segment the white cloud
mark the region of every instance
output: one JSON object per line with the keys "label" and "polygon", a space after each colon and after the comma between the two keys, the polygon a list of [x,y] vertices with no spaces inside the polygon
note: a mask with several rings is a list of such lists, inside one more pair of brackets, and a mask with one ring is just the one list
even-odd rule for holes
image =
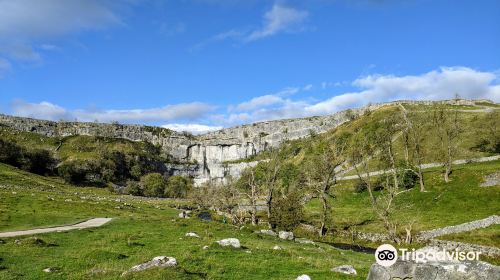
{"label": "white cloud", "polygon": [[188,132],[192,133],[196,135],[206,133],[212,131],[219,130],[223,128],[222,126],[211,126],[199,124],[167,124],[161,126],[175,131],[182,132]]}
{"label": "white cloud", "polygon": [[280,4],[274,4],[271,10],[265,13],[263,27],[250,33],[245,39],[247,41],[252,41],[271,36],[277,34],[281,32],[290,31],[299,26],[308,17],[309,13],[306,11],[298,10],[291,7],[287,7]]}
{"label": "white cloud", "polygon": [[[358,78],[350,84],[357,90],[338,94],[330,98],[318,101],[307,97],[302,99],[294,98],[294,93],[321,89],[322,85],[318,86],[310,85],[286,88],[276,93],[256,97],[236,105],[227,107],[227,111],[213,113],[214,107],[204,103],[191,103],[172,105],[157,108],[122,110],[68,110],[60,106],[48,102],[32,103],[17,101],[12,104],[12,113],[19,116],[32,117],[55,120],[59,119],[89,121],[98,120],[104,122],[116,121],[130,123],[172,123],[165,126],[175,130],[185,130],[198,133],[219,128],[261,121],[331,114],[344,109],[363,106],[369,103],[387,102],[397,100],[434,100],[453,99],[457,93],[463,98],[474,99],[489,99],[495,102],[500,102],[500,73],[480,71],[464,67],[444,67],[419,75],[396,76],[392,75],[370,75]],[[206,119],[210,121],[206,124],[197,124],[196,122],[206,123]],[[2,64],[0,59],[0,70]]]}
{"label": "white cloud", "polygon": [[285,32],[301,31],[304,27],[302,25],[309,15],[307,11],[300,10],[280,4],[274,4],[272,8],[264,14],[263,19],[262,28],[255,30],[241,30],[233,29],[218,34],[192,47],[191,50],[194,51],[199,50],[209,44],[230,39],[246,43]]}
{"label": "white cloud", "polygon": [[52,120],[68,120],[91,121],[97,120],[100,122],[111,122],[116,121],[128,123],[141,123],[160,122],[180,120],[194,120],[204,116],[214,108],[207,104],[197,102],[172,105],[157,108],[145,109],[115,110],[85,110],[81,109],[73,110],[68,110],[60,106],[48,102],[30,103],[18,100],[12,103],[12,113],[17,116],[38,118]]}
{"label": "white cloud", "polygon": [[308,114],[329,114],[346,108],[362,106],[372,102],[382,102],[394,100],[432,100],[453,99],[457,93],[463,98],[476,99],[489,99],[499,103],[500,99],[500,93],[494,80],[498,79],[498,75],[492,72],[483,72],[464,67],[442,67],[442,68],[420,75],[411,75],[398,77],[393,75],[370,75],[355,80],[352,84],[361,89],[361,91],[342,94],[304,108]]}
{"label": "white cloud", "polygon": [[[474,99],[489,99],[500,103],[500,86],[498,82],[500,74],[495,72],[484,72],[464,67],[444,67],[421,75],[396,76],[392,75],[369,75],[353,80],[352,85],[360,90],[342,93],[325,100],[314,102],[303,100],[295,100],[283,97],[287,95],[268,95],[257,97],[236,106],[239,110],[229,110],[227,115],[217,116],[212,120],[227,126],[260,121],[331,114],[344,109],[358,107],[373,103],[400,100],[434,100],[453,99],[457,93],[463,98]],[[323,82],[319,88],[325,89],[333,86],[337,87],[336,83]],[[293,88],[305,91],[311,87],[308,85],[301,88]]]}

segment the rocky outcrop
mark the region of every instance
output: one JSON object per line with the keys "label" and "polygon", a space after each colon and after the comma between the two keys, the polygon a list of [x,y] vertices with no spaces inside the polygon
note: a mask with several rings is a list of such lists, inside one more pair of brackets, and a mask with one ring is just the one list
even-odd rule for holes
{"label": "rocky outcrop", "polygon": [[398,260],[395,264],[389,267],[384,267],[377,264],[373,264],[370,269],[367,280],[380,280],[401,279],[424,280],[467,280],[490,279],[500,279],[500,267],[483,262],[478,261],[458,262],[436,262],[418,263],[411,261],[402,261]]}
{"label": "rocky outcrop", "polygon": [[[75,135],[84,135],[122,138],[134,141],[147,141],[156,145],[160,145],[165,152],[171,156],[173,163],[166,164],[167,173],[194,177],[196,186],[210,180],[223,181],[228,175],[237,178],[243,169],[256,164],[256,162],[240,162],[272,147],[276,147],[286,141],[307,137],[313,134],[322,133],[332,129],[356,116],[375,110],[381,107],[401,103],[432,104],[432,102],[399,101],[382,104],[375,104],[358,109],[348,110],[325,116],[271,121],[261,122],[224,129],[197,136],[173,131],[166,128],[136,125],[107,124],[84,122],[57,122],[0,115],[0,124],[8,126],[18,130],[36,133],[52,137],[61,137]],[[460,105],[472,105],[475,101],[459,100]],[[443,101],[447,103],[457,103],[457,101]]]}

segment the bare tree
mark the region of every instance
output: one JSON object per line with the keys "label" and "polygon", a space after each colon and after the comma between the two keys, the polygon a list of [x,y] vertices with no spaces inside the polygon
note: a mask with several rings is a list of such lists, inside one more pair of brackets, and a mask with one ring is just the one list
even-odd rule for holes
{"label": "bare tree", "polygon": [[444,179],[446,183],[450,181],[449,177],[452,172],[452,164],[454,156],[456,152],[456,141],[460,134],[461,130],[460,122],[457,110],[451,110],[446,108],[445,105],[436,105],[436,107],[433,111],[433,120],[434,128],[436,129],[440,143],[441,150],[444,155],[445,160],[443,163],[444,169]]}
{"label": "bare tree", "polygon": [[402,114],[404,122],[404,127],[403,131],[404,135],[408,135],[405,139],[405,149],[406,162],[409,166],[408,156],[409,152],[408,151],[410,147],[413,149],[412,166],[415,166],[416,171],[415,172],[419,178],[420,189],[421,193],[425,191],[425,186],[422,168],[424,154],[423,151],[423,142],[426,128],[425,124],[426,124],[425,111],[423,114],[416,111],[412,111],[408,112],[403,106],[402,109]]}

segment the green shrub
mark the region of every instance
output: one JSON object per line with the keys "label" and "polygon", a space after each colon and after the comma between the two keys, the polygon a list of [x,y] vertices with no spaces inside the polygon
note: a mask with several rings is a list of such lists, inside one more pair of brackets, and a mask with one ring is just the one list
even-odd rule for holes
{"label": "green shrub", "polygon": [[165,195],[166,197],[177,198],[185,198],[187,197],[189,192],[192,188],[192,180],[188,178],[181,176],[171,176],[168,180],[168,185],[166,189],[165,190]]}
{"label": "green shrub", "polygon": [[366,182],[359,180],[358,180],[355,185],[354,187],[354,191],[357,193],[362,193],[366,191],[367,190],[367,186]]}
{"label": "green shrub", "polygon": [[303,207],[300,201],[300,196],[296,193],[290,193],[288,196],[277,199],[273,205],[271,209],[271,215],[270,222],[272,227],[284,230],[290,231],[294,229],[299,225],[303,218]]}
{"label": "green shrub", "polygon": [[129,180],[126,185],[125,192],[125,193],[136,196],[142,196],[143,194],[143,190],[139,182],[131,180]]}
{"label": "green shrub", "polygon": [[159,173],[150,173],[141,177],[140,183],[143,190],[143,192],[144,196],[153,197],[163,197],[167,186],[167,182],[163,176]]}

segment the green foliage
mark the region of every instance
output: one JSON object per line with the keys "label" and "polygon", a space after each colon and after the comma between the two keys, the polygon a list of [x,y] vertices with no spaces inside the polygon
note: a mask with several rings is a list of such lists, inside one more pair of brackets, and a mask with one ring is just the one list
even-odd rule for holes
{"label": "green foliage", "polygon": [[270,222],[273,228],[276,228],[284,230],[290,231],[294,229],[299,225],[302,220],[304,215],[303,211],[303,207],[300,201],[300,197],[297,192],[293,192],[284,197],[278,198],[273,205],[273,207],[271,210],[271,218]]}
{"label": "green foliage", "polygon": [[91,160],[74,160],[70,161],[66,161],[59,165],[58,169],[58,173],[66,182],[74,184],[91,183],[103,184],[101,170],[99,162]]}
{"label": "green foliage", "polygon": [[163,197],[164,195],[165,190],[167,186],[167,181],[163,176],[162,174],[158,173],[150,173],[141,177],[140,182],[141,185],[143,189],[143,192],[144,196],[153,197]]}
{"label": "green foliage", "polygon": [[181,176],[171,176],[168,180],[168,186],[165,191],[165,195],[166,197],[175,198],[185,198],[187,197],[190,190],[192,189],[193,185],[192,180],[188,178]]}
{"label": "green foliage", "polygon": [[128,180],[126,184],[125,193],[136,196],[143,196],[143,190],[139,182],[131,180]]}
{"label": "green foliage", "polygon": [[354,189],[355,193],[362,193],[366,191],[367,189],[367,183],[365,181],[357,180],[354,186]]}

